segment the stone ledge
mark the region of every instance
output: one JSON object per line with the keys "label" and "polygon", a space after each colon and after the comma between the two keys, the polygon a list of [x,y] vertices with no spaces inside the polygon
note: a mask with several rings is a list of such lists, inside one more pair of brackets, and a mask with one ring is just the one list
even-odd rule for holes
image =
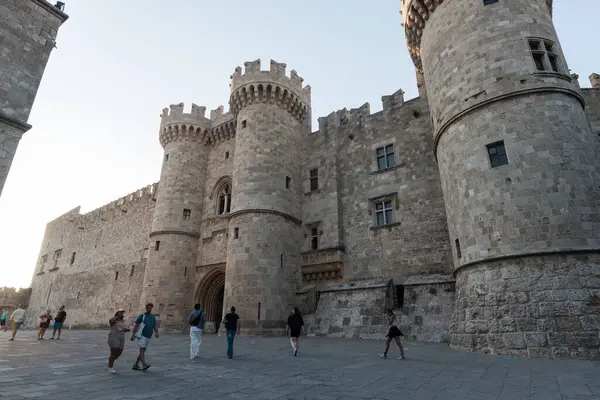
{"label": "stone ledge", "polygon": [[378,226],[371,227],[369,228],[371,231],[375,231],[387,229],[390,229],[401,225],[401,222],[397,222],[395,223]]}
{"label": "stone ledge", "polygon": [[32,128],[32,126],[24,122],[22,122],[9,116],[5,114],[0,110],[0,122],[4,123],[11,126],[21,130],[22,130],[23,135],[25,133]]}
{"label": "stone ledge", "polygon": [[51,271],[56,271],[60,268],[58,267],[54,267],[56,268],[52,268],[48,270],[50,271],[53,272]]}
{"label": "stone ledge", "polygon": [[307,192],[304,193],[305,196],[310,196],[314,194],[317,194],[322,192],[322,188],[321,188]]}
{"label": "stone ledge", "polygon": [[374,280],[356,281],[340,284],[336,284],[330,285],[319,292],[323,293],[340,291],[363,290],[367,290],[380,288],[387,287],[391,280],[387,279],[385,280]]}
{"label": "stone ledge", "polygon": [[404,162],[400,164],[393,167],[386,168],[374,171],[369,173],[369,175],[373,175],[380,174],[392,171],[405,166]]}

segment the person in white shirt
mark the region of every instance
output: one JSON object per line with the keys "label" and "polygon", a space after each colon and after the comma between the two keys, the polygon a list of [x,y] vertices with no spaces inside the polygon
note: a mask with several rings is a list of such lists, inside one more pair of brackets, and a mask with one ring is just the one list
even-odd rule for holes
{"label": "person in white shirt", "polygon": [[9,341],[13,341],[16,335],[17,331],[21,324],[25,321],[26,315],[26,311],[23,309],[21,303],[13,312],[10,317],[10,319],[12,322],[12,336],[9,340]]}

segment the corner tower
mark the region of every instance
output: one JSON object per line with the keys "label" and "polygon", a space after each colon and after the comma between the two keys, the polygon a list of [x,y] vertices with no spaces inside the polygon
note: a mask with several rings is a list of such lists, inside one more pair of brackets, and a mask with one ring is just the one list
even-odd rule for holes
{"label": "corner tower", "polygon": [[55,47],[58,29],[69,18],[61,9],[44,0],[16,0],[0,4],[0,34],[2,50],[0,54],[0,196],[5,183],[21,137],[32,127],[27,122],[50,54]]}
{"label": "corner tower", "polygon": [[571,81],[568,68],[551,18],[552,0],[403,0],[403,13],[408,47],[418,72],[423,72],[434,126],[435,153],[439,166],[451,240],[453,246],[457,293],[454,321],[451,327],[451,344],[456,348],[543,357],[598,358],[600,312],[600,208],[600,151],[584,111],[584,101]]}
{"label": "corner tower", "polygon": [[178,331],[187,327],[186,316],[194,295],[193,290],[196,260],[206,177],[207,153],[209,149],[205,145],[210,129],[210,120],[205,117],[205,108],[192,104],[191,113],[184,113],[182,103],[163,110],[160,131],[160,142],[164,149],[164,154],[159,186],[150,236],[150,243],[141,298],[141,309],[148,302],[154,303],[154,312],[160,320],[161,328],[170,331]]}
{"label": "corner tower", "polygon": [[286,65],[272,61],[270,71],[260,71],[260,60],[245,63],[245,72],[239,66],[232,75],[230,109],[237,121],[234,168],[232,179],[232,206],[229,224],[229,241],[227,255],[225,291],[225,307],[235,306],[244,324],[244,332],[251,334],[280,334],[285,328],[285,321],[290,307],[294,306],[301,236],[301,204],[302,186],[301,181],[302,143],[303,137],[310,129],[310,86],[302,86],[303,79],[292,70],[290,77],[286,76]]}

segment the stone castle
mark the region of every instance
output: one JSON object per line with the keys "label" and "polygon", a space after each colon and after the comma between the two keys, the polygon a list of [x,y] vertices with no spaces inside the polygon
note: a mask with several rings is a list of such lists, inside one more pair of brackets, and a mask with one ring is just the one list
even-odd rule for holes
{"label": "stone castle", "polygon": [[268,72],[261,69],[260,61],[247,62],[232,74],[228,113],[221,106],[206,116],[206,107],[173,105],[162,113],[158,138],[164,149],[160,181],[83,215],[78,207],[48,223],[31,287],[30,324],[39,310],[66,305],[71,327],[103,327],[116,308],[123,307],[133,314],[152,301],[162,330],[187,330],[186,316],[195,301],[207,311],[211,331],[227,307],[236,306],[246,334],[281,335],[290,306],[297,305],[305,312],[309,334],[382,339],[386,330],[383,308],[394,308],[401,317],[401,328],[409,339],[449,342],[454,348],[533,357],[598,359],[600,329],[600,78],[592,74],[592,89],[582,89],[569,70],[552,21],[551,0],[402,0],[402,9],[407,45],[416,68],[419,97],[405,102],[402,90],[382,97],[383,111],[371,114],[368,103],[356,109],[344,109],[318,119],[318,130],[311,129],[311,90],[294,70],[287,74],[285,64],[272,61]]}

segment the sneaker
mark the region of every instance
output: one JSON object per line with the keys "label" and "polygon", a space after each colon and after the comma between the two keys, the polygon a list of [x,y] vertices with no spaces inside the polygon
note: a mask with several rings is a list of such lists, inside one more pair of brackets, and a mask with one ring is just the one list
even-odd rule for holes
{"label": "sneaker", "polygon": [[107,372],[110,374],[115,374],[116,372],[114,368],[108,368]]}
{"label": "sneaker", "polygon": [[151,365],[147,364],[143,366],[143,371],[145,371],[151,367],[149,366]]}
{"label": "sneaker", "polygon": [[9,341],[14,341],[14,338],[10,338]]}
{"label": "sneaker", "polygon": [[396,358],[400,360],[404,360],[407,359],[403,356],[400,356]]}
{"label": "sneaker", "polygon": [[51,336],[50,340],[54,340],[56,338],[52,337]]}
{"label": "sneaker", "polygon": [[380,353],[379,355],[380,357],[385,359],[387,358],[387,354],[383,353]]}
{"label": "sneaker", "polygon": [[297,356],[298,351],[299,350],[295,349],[293,355],[296,356]]}
{"label": "sneaker", "polygon": [[138,371],[142,369],[138,366],[140,365],[134,364],[132,368],[132,370],[138,370]]}

